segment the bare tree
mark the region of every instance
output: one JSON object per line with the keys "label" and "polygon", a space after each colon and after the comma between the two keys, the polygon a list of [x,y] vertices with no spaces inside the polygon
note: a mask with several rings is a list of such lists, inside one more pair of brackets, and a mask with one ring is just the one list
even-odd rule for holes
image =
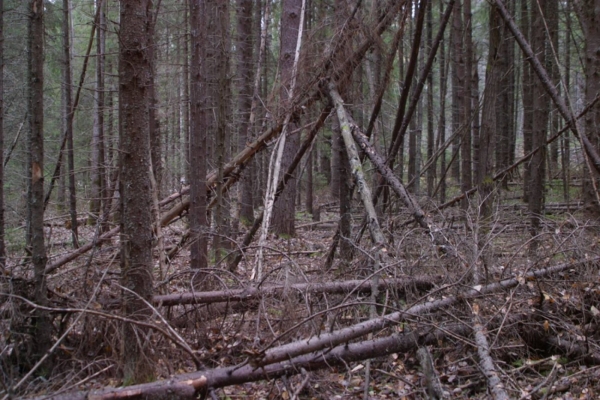
{"label": "bare tree", "polygon": [[197,0],[189,0],[190,12],[191,53],[190,78],[190,142],[189,151],[190,167],[189,171],[190,185],[190,232],[192,237],[190,266],[195,269],[206,268],[208,262],[207,258],[208,244],[207,236],[206,195],[206,174],[207,170],[206,155],[206,131],[207,127],[206,98],[202,91],[204,67],[205,69],[204,51],[205,43],[203,43],[205,36],[203,31],[205,10],[203,1]]}
{"label": "bare tree", "polygon": [[[36,303],[43,306],[47,304],[47,293],[45,269],[47,261],[47,257],[45,245],[43,220],[44,216],[44,93],[44,11],[43,0],[31,0],[29,4],[29,32],[28,45],[29,63],[28,67],[29,77],[29,112],[30,134],[28,142],[29,159],[28,196],[28,207],[31,254],[34,272],[34,294],[33,298]],[[52,324],[47,311],[37,309],[34,314],[33,321],[33,333],[35,358],[41,358],[50,347],[52,338]]]}
{"label": "bare tree", "polygon": [[[280,98],[284,110],[288,109],[291,100],[290,91],[294,77],[294,62],[300,27],[302,0],[284,0],[282,4],[280,43],[280,54],[279,65],[281,80]],[[295,232],[295,209],[296,189],[295,178],[286,187],[274,206],[273,215],[273,229],[276,234],[293,236]],[[298,115],[293,115],[289,122],[288,127],[289,136],[286,140],[281,168],[285,171],[299,146]]]}
{"label": "bare tree", "polygon": [[[149,14],[152,10],[150,0],[122,0],[120,16],[119,79],[120,174],[121,218],[121,280],[123,288],[123,307],[125,316],[131,319],[142,320],[147,319],[151,312],[147,302],[151,299],[153,290],[152,262],[152,245],[153,241],[152,222],[152,199],[150,174],[150,145],[148,108],[150,100],[149,85],[152,79],[151,59],[148,53],[148,42]],[[154,377],[154,367],[152,362],[148,360],[150,354],[146,349],[151,343],[148,330],[129,323],[124,323],[122,334],[123,349],[121,353],[124,367],[124,383],[146,382]]]}

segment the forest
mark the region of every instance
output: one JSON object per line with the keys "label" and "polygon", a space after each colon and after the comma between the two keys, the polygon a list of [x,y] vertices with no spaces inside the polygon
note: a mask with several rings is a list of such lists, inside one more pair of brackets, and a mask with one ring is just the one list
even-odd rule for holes
{"label": "forest", "polygon": [[422,399],[595,399],[600,391],[600,0],[0,0],[0,399]]}

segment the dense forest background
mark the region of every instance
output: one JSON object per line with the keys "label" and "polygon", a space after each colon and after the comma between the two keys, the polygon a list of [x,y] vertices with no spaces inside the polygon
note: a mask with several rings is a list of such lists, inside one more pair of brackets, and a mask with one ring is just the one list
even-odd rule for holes
{"label": "dense forest background", "polygon": [[260,398],[536,398],[595,398],[600,360],[598,255],[600,147],[600,0],[119,0],[0,0],[0,299],[0,397],[86,398],[93,389],[94,398],[180,398],[244,396]]}

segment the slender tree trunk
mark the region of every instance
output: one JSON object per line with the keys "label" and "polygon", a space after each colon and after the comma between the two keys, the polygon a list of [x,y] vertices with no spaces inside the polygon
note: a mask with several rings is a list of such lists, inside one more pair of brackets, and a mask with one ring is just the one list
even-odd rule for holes
{"label": "slender tree trunk", "polygon": [[[562,158],[561,158],[563,182],[563,196],[565,203],[570,203],[570,146],[569,133],[568,131],[563,134],[561,141],[561,146],[562,150],[561,154]],[[569,89],[571,86],[571,43],[570,34],[566,34],[564,39],[565,65],[565,75],[564,77],[566,96],[570,96]],[[567,0],[565,8],[566,32],[571,32],[571,1]]]}
{"label": "slender tree trunk", "polygon": [[462,130],[462,135],[457,136],[452,145],[452,153],[457,155],[455,159],[451,161],[451,174],[456,182],[460,182],[460,156],[460,142],[462,137],[466,136],[466,128],[464,118],[464,84],[465,80],[464,53],[463,47],[464,43],[462,13],[462,9],[461,0],[458,0],[454,8],[452,28],[452,48],[451,52],[452,56],[452,75],[451,79],[452,85],[452,131],[455,132]]}
{"label": "slender tree trunk", "polygon": [[[434,73],[429,73],[427,80],[427,160],[431,160],[433,156],[435,144],[434,124]],[[429,52],[432,52],[433,32],[433,5],[431,0],[427,6],[427,27],[426,46]],[[436,170],[435,166],[428,168],[427,175],[427,196],[432,197],[435,183]],[[443,63],[440,68],[444,68]]]}
{"label": "slender tree trunk", "polygon": [[68,170],[69,204],[72,238],[74,249],[79,247],[78,239],[76,189],[75,178],[75,166],[73,136],[73,119],[71,114],[74,112],[72,97],[72,75],[71,60],[72,56],[71,45],[71,14],[70,12],[71,0],[63,0],[63,50],[64,60],[63,83],[65,92],[66,122],[67,148],[68,162],[67,166]]}
{"label": "slender tree trunk", "polygon": [[484,225],[492,214],[492,199],[491,199],[493,187],[493,147],[497,128],[496,119],[496,105],[497,101],[498,85],[501,74],[505,71],[500,71],[498,63],[498,59],[500,55],[501,28],[502,22],[498,13],[495,5],[489,5],[489,50],[486,71],[486,77],[482,111],[480,139],[479,142],[479,160],[477,182],[478,186],[479,202]]}
{"label": "slender tree trunk", "polygon": [[213,250],[215,254],[215,261],[219,261],[221,257],[220,251],[224,249],[224,237],[229,234],[230,216],[226,209],[223,176],[223,165],[227,161],[229,136],[227,133],[229,101],[230,95],[228,80],[229,70],[229,36],[228,32],[229,18],[228,1],[221,0],[215,2],[208,14],[215,23],[215,29],[209,33],[209,39],[206,44],[214,48],[215,56],[212,62],[210,57],[207,61],[212,64],[207,75],[214,78],[212,86],[216,89],[211,92],[215,109],[213,114],[216,118],[215,122],[216,162],[218,175],[216,189],[216,204],[214,213],[215,219],[216,234],[213,239]]}
{"label": "slender tree trunk", "polygon": [[[44,7],[43,0],[31,0],[30,7],[28,51],[29,55],[29,108],[30,132],[28,151],[30,161],[28,183],[28,206],[30,241],[34,278],[34,294],[33,299],[35,303],[44,306],[48,305],[45,270],[47,259],[45,246],[43,221],[44,215],[44,88]],[[52,323],[47,311],[36,309],[33,315],[33,324],[34,359],[41,358],[52,345]]]}
{"label": "slender tree trunk", "polygon": [[[514,127],[514,42],[510,36],[506,23],[502,23],[500,43],[500,50],[501,55],[497,61],[497,67],[503,72],[499,82],[499,90],[496,111],[496,119],[497,125],[495,142],[496,170],[502,170],[510,165],[510,153],[512,146],[512,142],[515,140]],[[500,182],[504,188],[508,189],[508,177]],[[507,6],[513,6],[511,1]]]}
{"label": "slender tree trunk", "polygon": [[[150,301],[153,293],[152,222],[152,200],[150,172],[151,164],[149,105],[151,101],[150,86],[152,82],[152,59],[148,53],[149,38],[147,34],[149,27],[149,13],[151,6],[149,0],[122,0],[120,13],[119,106],[120,147],[121,245],[121,275],[124,316],[131,319],[144,320],[150,317],[152,312],[145,301]],[[154,378],[154,368],[151,354],[148,350],[152,343],[149,330],[129,323],[123,323],[122,349],[123,383],[128,384],[148,381]]]}
{"label": "slender tree trunk", "polygon": [[190,182],[190,205],[189,210],[190,232],[192,238],[190,267],[194,269],[203,269],[208,266],[207,253],[208,249],[206,204],[207,200],[206,183],[207,166],[206,157],[206,148],[207,142],[206,133],[208,128],[207,113],[207,98],[203,91],[205,62],[204,51],[205,44],[204,19],[205,13],[204,2],[197,0],[189,0],[190,12],[191,54],[190,77],[190,168],[189,172]]}
{"label": "slender tree trunk", "polygon": [[[464,105],[463,114],[463,120],[464,132],[462,136],[461,147],[461,191],[465,193],[472,188],[472,127],[473,123],[472,112],[471,83],[471,78],[473,66],[472,20],[471,7],[471,0],[463,0],[463,1],[464,51],[463,55],[464,63],[463,98]],[[466,211],[469,203],[465,200],[462,205]]]}
{"label": "slender tree trunk", "polygon": [[182,38],[183,46],[183,58],[182,62],[183,84],[183,114],[182,118],[183,122],[183,131],[182,133],[183,137],[182,141],[184,145],[184,167],[182,172],[181,172],[185,182],[189,184],[191,178],[190,171],[191,160],[190,155],[191,143],[190,139],[191,135],[190,125],[191,121],[190,111],[191,107],[190,89],[191,85],[190,66],[190,53],[189,48],[191,41],[191,36],[189,32],[191,28],[190,15],[191,5],[188,3],[192,0],[183,0],[185,8],[184,13],[184,20],[185,32]]}
{"label": "slender tree trunk", "polygon": [[[284,0],[282,5],[279,66],[281,78],[280,100],[284,111],[290,102],[290,90],[293,80],[295,80],[293,67],[294,63],[302,10],[302,0]],[[276,234],[291,236],[295,235],[295,212],[296,182],[293,178],[286,187],[274,206],[273,215],[273,229]],[[289,134],[286,141],[281,169],[286,170],[299,145],[299,134],[297,130],[299,122],[298,116],[292,116],[289,122],[288,129]]]}
{"label": "slender tree trunk", "polygon": [[156,61],[156,48],[155,27],[158,10],[154,8],[161,3],[157,2],[148,11],[148,30],[147,34],[148,46],[148,57],[150,57],[151,74],[151,78],[148,89],[149,101],[150,101],[148,110],[149,116],[149,127],[151,159],[152,170],[156,184],[156,188],[159,197],[162,197],[160,191],[162,184],[163,167],[162,156],[163,152],[162,147],[162,138],[160,122],[158,111],[158,96],[156,87],[157,85],[157,73],[155,65]]}
{"label": "slender tree trunk", "polygon": [[[524,154],[529,153],[532,149],[533,121],[533,81],[535,77],[531,67],[525,55],[523,55],[522,89],[523,93],[522,97],[523,111],[523,148]],[[521,0],[521,30],[530,43],[530,13],[528,0]],[[523,179],[523,199],[525,203],[529,202],[530,168],[531,160],[524,166]]]}
{"label": "slender tree trunk", "polygon": [[[438,147],[442,145],[445,141],[446,121],[446,115],[445,111],[446,107],[447,81],[447,72],[446,51],[445,40],[440,45],[440,65],[439,69],[440,73],[440,97],[439,101],[440,105],[440,113],[438,129]],[[445,203],[446,197],[446,153],[444,150],[440,156],[440,172],[439,177],[440,181],[439,186],[439,199],[441,204]],[[440,0],[439,6],[440,8],[440,18],[442,18],[444,6],[444,1]]]}
{"label": "slender tree trunk", "polygon": [[[586,80],[585,91],[585,102],[591,102],[600,92],[600,54],[598,50],[600,47],[600,0],[583,0],[579,6],[579,13],[584,30],[585,44],[585,63],[584,67]],[[596,177],[585,177],[583,187],[583,197],[586,204],[586,208],[594,215],[600,215],[600,206],[597,201],[595,192],[599,186],[600,183]],[[600,126],[600,107],[596,106],[593,110],[587,113],[585,117],[585,132],[594,146],[598,149],[600,146],[600,135],[598,131],[598,126]],[[592,179],[596,180],[594,186]]]}
{"label": "slender tree trunk", "polygon": [[[238,90],[237,107],[237,115],[239,119],[238,140],[238,151],[242,150],[248,142],[252,142],[252,128],[250,124],[250,115],[252,104],[252,94],[253,70],[252,66],[253,56],[253,34],[252,30],[253,12],[252,0],[236,0],[237,26],[236,47],[237,65],[236,74]],[[239,218],[243,225],[250,225],[254,222],[253,180],[254,175],[253,167],[254,163],[250,163],[244,171],[239,190]]]}
{"label": "slender tree trunk", "polygon": [[0,0],[0,273],[2,273],[6,265],[5,230],[4,205],[4,185],[5,181],[4,170],[4,131],[3,127],[4,117],[4,93],[3,95],[4,81],[3,77],[4,69],[4,25],[3,21],[4,13],[4,5],[3,0]]}
{"label": "slender tree trunk", "polygon": [[[548,126],[549,112],[549,98],[542,83],[539,79],[535,79],[532,90],[533,100],[532,149],[541,148],[532,157],[530,164],[530,175],[529,210],[531,214],[531,233],[533,237],[537,236],[541,227],[541,217],[544,201],[544,188],[546,165],[546,139]],[[547,12],[548,1],[541,3],[532,2],[531,45],[533,50],[541,64],[544,65],[546,61],[546,33],[544,17]],[[538,241],[535,240],[531,243],[534,249]]]}
{"label": "slender tree trunk", "polygon": [[[98,25],[96,29],[96,86],[94,94],[95,101],[94,122],[91,149],[91,179],[90,222],[95,223],[96,219],[100,214],[103,202],[108,201],[105,197],[106,193],[104,137],[104,74],[105,52],[105,14],[103,10],[98,13]],[[96,0],[96,7],[106,7],[102,4],[102,0]]]}

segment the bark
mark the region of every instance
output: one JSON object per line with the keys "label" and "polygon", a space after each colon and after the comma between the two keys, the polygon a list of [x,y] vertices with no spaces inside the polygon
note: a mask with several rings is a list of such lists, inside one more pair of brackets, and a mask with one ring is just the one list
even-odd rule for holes
{"label": "bark", "polygon": [[[208,105],[207,94],[203,92],[203,88],[206,70],[206,57],[204,46],[205,32],[203,32],[205,21],[205,14],[204,3],[198,0],[190,0],[191,57],[190,74],[190,181],[190,199],[186,207],[190,205],[189,216],[190,229],[192,237],[190,266],[195,269],[202,269],[208,266],[207,252],[208,248],[208,239],[207,234],[208,222],[206,213],[207,191],[206,176],[207,168],[206,155],[208,120],[207,109]],[[161,222],[165,221],[164,215]]]}
{"label": "bark", "polygon": [[[154,296],[151,303],[156,306],[169,307],[181,305],[202,304],[209,304],[223,302],[243,302],[271,297],[280,298],[283,294],[291,291],[303,294],[323,293],[330,294],[357,294],[368,293],[372,290],[371,281],[359,280],[349,280],[349,281],[302,283],[298,284],[265,286],[259,288],[251,286],[240,289],[231,289],[215,291],[191,292]],[[434,287],[434,282],[431,278],[423,276],[406,279],[381,279],[377,286],[377,290],[394,290],[399,293],[403,292],[405,288],[424,290]],[[121,303],[117,301],[105,303],[102,305],[109,308],[115,308]]]}
{"label": "bark", "polygon": [[355,124],[352,125],[357,128],[352,130],[352,135],[359,146],[375,166],[386,183],[389,184],[394,191],[407,208],[417,223],[431,235],[434,242],[443,252],[449,252],[453,253],[454,251],[443,234],[441,229],[437,227],[433,223],[427,216],[413,197],[406,189],[400,180],[386,164],[384,160],[368,142],[367,138],[359,131]]}
{"label": "bark", "polygon": [[[150,104],[149,86],[152,80],[151,58],[149,57],[147,32],[150,22],[147,14],[151,6],[149,0],[134,1],[121,1],[119,62],[120,176],[121,216],[121,285],[127,289],[122,293],[124,314],[128,319],[143,320],[153,315],[144,300],[148,301],[152,298],[153,283],[152,270],[153,266],[152,249],[153,238],[152,225],[152,202],[151,183],[149,173],[151,166],[148,108]],[[155,374],[150,352],[146,351],[152,343],[149,330],[124,322],[122,331],[123,337],[123,350],[122,348],[124,382],[131,384],[151,380]]]}
{"label": "bark", "polygon": [[[434,83],[433,79],[434,75],[430,73],[427,80],[427,159],[431,160],[433,156],[435,139],[434,130]],[[433,41],[433,5],[430,0],[427,7],[427,28],[426,43],[428,51],[431,53]],[[427,194],[430,198],[433,194],[436,172],[436,168],[429,168],[427,172]],[[441,68],[444,68],[443,63]]]}
{"label": "bark", "polygon": [[[583,0],[578,4],[580,20],[584,30],[585,42],[585,61],[584,68],[586,80],[585,91],[585,96],[586,102],[590,101],[600,93],[600,55],[598,51],[600,47],[600,0]],[[598,150],[600,143],[600,136],[596,128],[600,125],[600,111],[597,107],[585,117],[582,139],[587,135],[589,135],[590,146]],[[600,204],[598,204],[598,178],[592,174],[584,181],[583,194],[584,198],[589,210],[596,214],[600,214]]]}
{"label": "bark", "polygon": [[73,247],[78,248],[77,209],[75,175],[75,167],[73,137],[73,116],[74,110],[72,98],[72,74],[71,61],[72,57],[71,44],[71,11],[70,13],[71,4],[70,0],[63,0],[63,53],[64,59],[63,82],[65,94],[65,105],[66,109],[63,111],[66,115],[66,131],[65,133],[67,141],[66,145],[68,160],[67,168],[69,193],[69,211],[71,222],[71,228]]}
{"label": "bark", "polygon": [[96,57],[96,82],[94,96],[94,122],[91,147],[91,169],[90,173],[91,177],[90,206],[90,222],[94,223],[99,216],[104,202],[109,200],[105,198],[106,192],[105,165],[104,136],[104,89],[105,41],[105,36],[106,26],[104,8],[102,4],[102,0],[96,0],[96,7],[100,9],[97,22]]}
{"label": "bark", "polygon": [[[463,139],[467,132],[464,117],[464,99],[465,95],[464,90],[465,79],[464,40],[464,27],[462,19],[462,6],[460,0],[455,8],[453,18],[451,38],[451,46],[452,72],[451,76],[452,92],[452,131],[461,131]],[[456,160],[450,163],[452,177],[458,184],[460,181],[460,146],[460,137],[457,137],[452,147],[453,154],[456,154]]]}
{"label": "bark", "polygon": [[4,25],[3,21],[4,13],[4,5],[3,0],[0,0],[0,273],[4,273],[4,269],[6,265],[5,228],[4,208],[4,187],[5,179],[4,168],[5,164],[4,155],[4,131],[3,127],[4,117],[4,96],[3,92],[4,84]]}
{"label": "bark", "polygon": [[[250,0],[236,0],[237,31],[236,42],[236,53],[237,59],[236,76],[238,89],[237,106],[238,115],[240,119],[238,131],[238,151],[242,151],[247,143],[251,142],[252,136],[252,128],[250,120],[250,115],[252,107],[252,90],[253,74],[252,65],[253,43],[252,20],[253,2]],[[239,202],[240,212],[239,219],[245,226],[254,222],[254,208],[252,184],[253,184],[253,166],[249,165],[244,171],[239,190]]]}
{"label": "bark", "polygon": [[[279,66],[281,78],[280,100],[284,110],[288,110],[292,102],[297,70],[297,58],[295,54],[301,49],[297,45],[301,39],[298,33],[303,31],[299,21],[303,18],[302,0],[284,0],[282,4],[280,41],[280,55]],[[273,212],[273,229],[277,235],[295,236],[295,208],[296,188],[295,177],[292,180],[275,204]],[[287,169],[290,161],[299,148],[299,132],[297,132],[299,121],[297,115],[291,114],[287,129],[288,135],[286,139],[282,169]]]}
{"label": "bark", "polygon": [[316,370],[338,365],[347,366],[347,363],[397,353],[406,353],[413,350],[417,346],[422,346],[435,344],[442,340],[448,335],[465,335],[469,328],[465,326],[444,327],[424,333],[420,332],[401,334],[394,334],[381,338],[341,345],[323,352],[307,354],[278,363],[258,368],[252,363],[231,367],[219,368],[174,376],[168,381],[161,381],[124,388],[107,388],[91,392],[74,392],[43,398],[55,400],[82,400],[87,399],[104,400],[144,398],[149,400],[160,399],[196,399],[210,390],[233,385],[262,380],[274,379],[286,375],[298,374],[302,369],[309,370]]}
{"label": "bark", "polygon": [[[549,107],[548,97],[541,82],[537,79],[533,84],[532,90],[533,102],[532,148],[542,147],[531,157],[529,176],[530,176],[529,189],[529,210],[531,214],[531,225],[530,232],[533,238],[537,237],[541,227],[541,217],[544,201],[544,187],[546,167],[546,133],[548,129]],[[548,2],[553,0],[548,0],[538,5],[533,4],[532,11],[532,15],[531,30],[532,28],[531,41],[532,48],[542,66],[546,63],[546,34],[544,15],[546,12]],[[532,242],[532,249],[536,248],[539,243],[534,239]]]}
{"label": "bark", "polygon": [[[462,87],[463,115],[464,132],[461,142],[461,192],[467,192],[473,185],[472,169],[473,115],[472,117],[471,78],[473,66],[472,20],[471,5],[471,0],[463,0],[463,18],[464,34],[463,38],[464,44],[463,50],[464,68],[464,78]],[[465,201],[462,206],[465,210],[469,207]]]}
{"label": "bark", "polygon": [[329,94],[335,106],[342,134],[355,184],[357,187],[366,212],[368,216],[368,225],[372,241],[378,248],[384,250],[382,246],[385,246],[386,241],[379,224],[377,215],[373,204],[371,191],[364,177],[357,149],[351,132],[359,128],[355,124],[351,124],[343,105],[343,101],[334,85],[330,83],[329,88]]}
{"label": "bark", "polygon": [[497,133],[496,110],[498,86],[501,75],[504,71],[500,70],[498,63],[501,40],[501,21],[495,6],[490,6],[489,11],[489,47],[485,81],[485,88],[482,109],[481,128],[479,140],[479,157],[477,183],[478,189],[479,199],[478,203],[481,210],[481,215],[485,223],[491,217],[492,211],[492,194],[494,183],[492,176],[493,172],[493,147],[495,138]]}
{"label": "bark", "polygon": [[[43,222],[44,212],[43,202],[44,188],[44,72],[43,64],[44,60],[44,6],[42,0],[31,0],[29,12],[29,36],[28,41],[29,63],[28,67],[29,83],[29,120],[30,128],[28,144],[29,157],[28,200],[29,229],[31,252],[34,276],[34,290],[33,301],[42,306],[47,305],[46,275],[45,270],[47,259],[45,246]],[[32,335],[34,339],[34,359],[42,357],[50,347],[52,343],[52,326],[50,318],[47,312],[42,310],[36,310],[33,315]]]}

